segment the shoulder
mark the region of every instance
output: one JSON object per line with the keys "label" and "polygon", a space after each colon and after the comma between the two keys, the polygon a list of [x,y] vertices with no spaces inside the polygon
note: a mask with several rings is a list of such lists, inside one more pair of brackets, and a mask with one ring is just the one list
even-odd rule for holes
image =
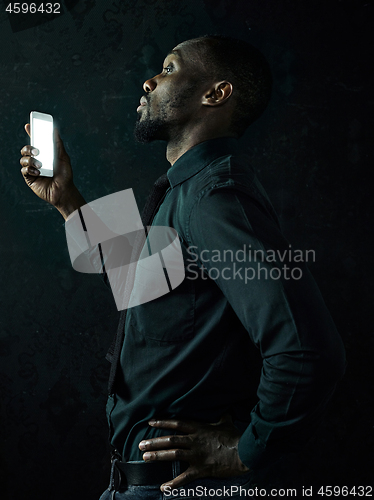
{"label": "shoulder", "polygon": [[230,154],[216,159],[214,160],[196,175],[194,181],[198,187],[198,194],[202,194],[207,190],[215,188],[223,188],[227,187],[236,188],[245,187],[250,188],[255,181],[256,177],[248,156],[242,155],[236,155]]}
{"label": "shoulder", "polygon": [[232,219],[245,211],[251,206],[255,206],[271,219],[278,223],[278,218],[265,190],[259,181],[251,165],[249,157],[245,155],[229,155],[215,160],[196,175],[195,183],[197,187],[194,195],[194,199],[190,206],[189,215],[189,220],[197,221],[202,220],[207,216]]}

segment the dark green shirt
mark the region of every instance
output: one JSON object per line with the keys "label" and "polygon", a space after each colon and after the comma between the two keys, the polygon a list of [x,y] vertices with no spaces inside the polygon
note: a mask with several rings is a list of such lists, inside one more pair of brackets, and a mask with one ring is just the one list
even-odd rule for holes
{"label": "dark green shirt", "polygon": [[306,264],[282,236],[277,217],[263,189],[256,178],[246,158],[236,154],[236,139],[221,138],[201,143],[185,153],[167,172],[171,185],[153,221],[153,225],[174,227],[180,237],[187,275],[181,285],[166,295],[128,310],[117,393],[108,400],[107,412],[114,446],[122,453],[125,460],[142,460],[138,444],[142,439],[171,433],[149,427],[147,421],[152,418],[167,418],[192,419],[204,422],[217,422],[224,413],[230,413],[243,434],[239,444],[240,459],[250,468],[262,466],[282,454],[300,448],[316,428],[336,384],[344,372],[345,358],[341,340]]}

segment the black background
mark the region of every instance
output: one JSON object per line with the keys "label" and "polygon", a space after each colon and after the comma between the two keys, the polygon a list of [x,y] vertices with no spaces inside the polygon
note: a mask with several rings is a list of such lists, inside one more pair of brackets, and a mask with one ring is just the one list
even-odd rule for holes
{"label": "black background", "polygon": [[368,485],[374,483],[373,394],[373,332],[370,314],[373,302],[372,273],[372,203],[373,134],[373,2],[366,0],[345,1],[187,0],[81,0],[62,3],[62,14],[47,22],[8,15],[0,3],[0,139],[1,314],[0,319],[0,478],[2,499],[97,499],[108,483],[108,458],[105,399],[108,364],[104,358],[119,317],[111,294],[96,276],[79,274],[71,269],[61,215],[34,195],[25,184],[19,172],[20,148],[29,141],[23,127],[32,109],[53,114],[73,163],[75,182],[88,201],[129,187],[133,188],[140,208],[153,181],[168,168],[163,144],[139,145],[131,137],[143,81],[159,72],[166,53],[180,41],[209,32],[217,32],[246,39],[262,50],[270,62],[275,80],[273,96],[268,110],[248,131],[241,141],[280,215],[284,231],[295,248],[316,250],[316,261],[310,266],[346,345],[348,362],[347,372],[334,397],[323,425],[307,448],[303,458],[279,467],[278,480],[288,469],[288,482],[298,485]]}

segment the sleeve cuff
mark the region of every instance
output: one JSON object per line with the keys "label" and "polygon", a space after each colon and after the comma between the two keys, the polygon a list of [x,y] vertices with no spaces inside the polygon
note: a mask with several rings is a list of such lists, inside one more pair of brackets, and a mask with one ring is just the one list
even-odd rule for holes
{"label": "sleeve cuff", "polygon": [[76,210],[70,214],[65,221],[66,224],[69,220],[70,220],[76,215],[78,214],[78,210]]}
{"label": "sleeve cuff", "polygon": [[240,460],[251,470],[257,470],[268,466],[279,460],[286,454],[284,451],[273,445],[269,446],[262,443],[258,437],[256,437],[256,433],[253,424],[250,424],[244,432],[239,441],[238,450]]}

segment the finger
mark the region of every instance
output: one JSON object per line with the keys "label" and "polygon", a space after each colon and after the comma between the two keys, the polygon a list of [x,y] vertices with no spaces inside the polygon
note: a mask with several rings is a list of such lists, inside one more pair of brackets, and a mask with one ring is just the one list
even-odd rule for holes
{"label": "finger", "polygon": [[24,167],[33,167],[37,169],[39,169],[42,167],[42,163],[38,160],[32,157],[28,156],[23,156],[20,160],[20,164]]}
{"label": "finger", "polygon": [[28,135],[31,137],[31,127],[29,123],[25,124],[25,127],[24,127]]}
{"label": "finger", "polygon": [[173,435],[171,436],[164,436],[156,438],[146,440],[139,442],[139,449],[144,450],[159,450],[173,448],[180,448],[189,449],[192,443],[192,439],[190,435],[185,436]]}
{"label": "finger", "polygon": [[233,423],[232,415],[229,413],[225,413],[227,414],[222,415],[219,421],[211,424],[212,425],[219,425],[227,423]]}
{"label": "finger", "polygon": [[171,420],[151,420],[148,422],[150,426],[160,428],[171,429],[180,431],[184,433],[192,433],[196,431],[202,424],[197,422],[184,420],[185,421],[179,420],[175,420],[169,419]]}
{"label": "finger", "polygon": [[160,488],[163,492],[168,489],[172,490],[172,489],[180,487],[194,480],[199,478],[200,476],[196,468],[190,467],[187,470],[175,478],[171,481],[168,482],[161,485]]}
{"label": "finger", "polygon": [[40,175],[40,171],[37,169],[33,167],[23,167],[21,170],[21,172],[24,177],[31,176],[38,176]]}
{"label": "finger", "polygon": [[31,145],[25,145],[21,150],[21,154],[24,156],[35,156],[39,154],[39,150]]}
{"label": "finger", "polygon": [[172,461],[177,460],[190,462],[189,461],[192,457],[192,453],[190,450],[180,449],[169,449],[171,450],[148,451],[144,453],[142,458],[145,462],[154,461]]}

